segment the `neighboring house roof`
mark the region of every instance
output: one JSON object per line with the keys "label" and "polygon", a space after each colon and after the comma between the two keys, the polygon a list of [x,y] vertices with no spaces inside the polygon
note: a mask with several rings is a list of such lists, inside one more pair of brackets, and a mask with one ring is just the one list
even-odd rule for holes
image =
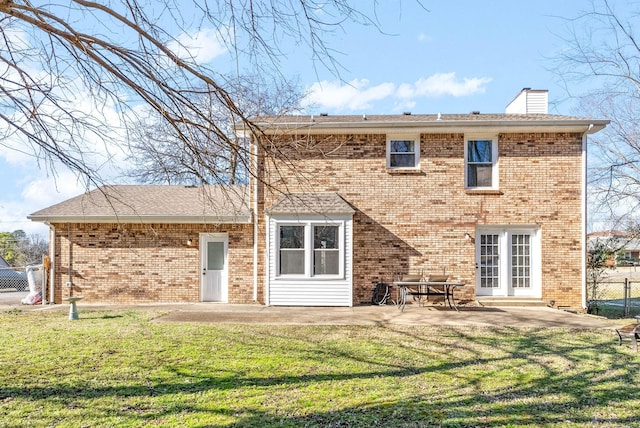
{"label": "neighboring house roof", "polygon": [[0,257],[0,268],[5,268],[10,267],[7,261],[1,256]]}
{"label": "neighboring house roof", "polygon": [[[298,116],[294,115],[282,116],[262,116],[254,119],[253,122],[267,132],[289,132],[301,129],[327,132],[342,128],[347,129],[366,129],[379,132],[391,132],[402,129],[408,130],[417,128],[445,131],[455,130],[460,132],[467,128],[485,128],[489,130],[502,130],[506,128],[510,130],[540,128],[592,133],[599,131],[607,125],[610,121],[601,119],[545,114],[487,114],[471,113],[469,114],[434,114],[370,115],[342,115],[336,116],[326,115]],[[236,129],[240,130],[242,126],[238,125]]]}
{"label": "neighboring house roof", "polygon": [[588,240],[587,244],[590,251],[595,247],[598,242],[606,245],[611,249],[617,251],[640,252],[640,238],[630,237],[627,233],[618,231],[607,231],[605,232],[596,232],[588,234]]}
{"label": "neighboring house roof", "polygon": [[607,230],[609,231],[604,231],[594,232],[588,233],[587,236],[589,239],[596,238],[607,238],[622,237],[626,237],[628,234],[625,232],[617,230]]}
{"label": "neighboring house roof", "polygon": [[623,251],[631,251],[635,252],[640,251],[640,239],[636,238],[633,238],[626,241],[623,241],[624,244],[622,248]]}
{"label": "neighboring house roof", "polygon": [[265,210],[269,215],[288,214],[317,214],[321,215],[338,214],[352,214],[356,212],[341,196],[336,193],[298,193],[284,195],[269,208]]}
{"label": "neighboring house roof", "polygon": [[245,186],[198,186],[140,185],[114,185],[99,188],[36,212],[27,217],[32,220],[53,223],[87,223],[110,222],[160,223],[251,223],[248,188]]}

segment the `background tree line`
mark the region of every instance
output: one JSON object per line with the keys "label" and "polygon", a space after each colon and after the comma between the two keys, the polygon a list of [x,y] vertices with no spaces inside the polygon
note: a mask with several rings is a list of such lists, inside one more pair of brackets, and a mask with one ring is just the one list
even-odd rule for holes
{"label": "background tree line", "polygon": [[23,267],[29,264],[42,263],[42,257],[48,253],[48,242],[38,235],[34,235],[28,236],[23,230],[17,230],[12,232],[0,232],[0,255],[11,267]]}

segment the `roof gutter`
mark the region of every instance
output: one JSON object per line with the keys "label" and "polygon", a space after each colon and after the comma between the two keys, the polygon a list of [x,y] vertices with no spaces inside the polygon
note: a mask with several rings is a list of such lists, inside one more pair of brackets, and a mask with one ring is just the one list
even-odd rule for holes
{"label": "roof gutter", "polygon": [[100,215],[93,216],[89,215],[45,216],[30,215],[26,217],[34,222],[55,223],[130,223],[153,224],[163,223],[168,224],[201,224],[205,223],[228,224],[251,224],[252,220],[251,213],[246,215],[226,216],[199,216],[195,217],[189,216],[156,216],[132,215],[116,216],[112,215],[108,216]]}
{"label": "roof gutter", "polygon": [[501,132],[516,131],[529,131],[533,129],[544,129],[545,131],[584,132],[585,127],[588,127],[587,133],[591,134],[601,130],[610,122],[606,120],[591,120],[579,119],[557,120],[533,120],[449,120],[376,122],[371,121],[355,122],[335,122],[313,123],[292,122],[272,123],[258,123],[265,133],[269,134],[288,133],[294,133],[298,131],[328,133],[338,130],[342,131],[350,129],[357,130],[367,130],[371,132],[387,133],[391,130],[400,130],[429,132],[430,130],[463,132],[467,130],[496,130]]}

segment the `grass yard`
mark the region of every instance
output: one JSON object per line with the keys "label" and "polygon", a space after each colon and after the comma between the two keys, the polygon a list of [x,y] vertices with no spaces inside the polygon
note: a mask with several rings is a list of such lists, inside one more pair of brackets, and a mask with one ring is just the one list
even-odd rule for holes
{"label": "grass yard", "polygon": [[0,363],[0,426],[59,427],[143,426],[240,427],[505,426],[640,426],[640,353],[634,354],[628,345],[618,347],[613,331],[573,331],[558,329],[471,328],[388,326],[350,327],[165,324],[151,321],[162,313],[146,310],[124,311],[83,311],[80,321],[69,322],[62,311],[16,311],[0,312]]}

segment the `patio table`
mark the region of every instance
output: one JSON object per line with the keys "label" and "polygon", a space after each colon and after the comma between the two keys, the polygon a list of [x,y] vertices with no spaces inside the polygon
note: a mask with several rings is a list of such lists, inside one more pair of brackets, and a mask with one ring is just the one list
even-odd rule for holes
{"label": "patio table", "polygon": [[[416,282],[396,281],[392,285],[399,287],[398,305],[402,312],[404,311],[407,295],[422,296],[435,296],[443,296],[449,307],[458,311],[458,309],[454,299],[454,291],[456,287],[462,286],[466,285],[464,283],[447,281],[443,282],[423,281]],[[411,287],[416,287],[416,291],[411,291],[407,289]]]}

